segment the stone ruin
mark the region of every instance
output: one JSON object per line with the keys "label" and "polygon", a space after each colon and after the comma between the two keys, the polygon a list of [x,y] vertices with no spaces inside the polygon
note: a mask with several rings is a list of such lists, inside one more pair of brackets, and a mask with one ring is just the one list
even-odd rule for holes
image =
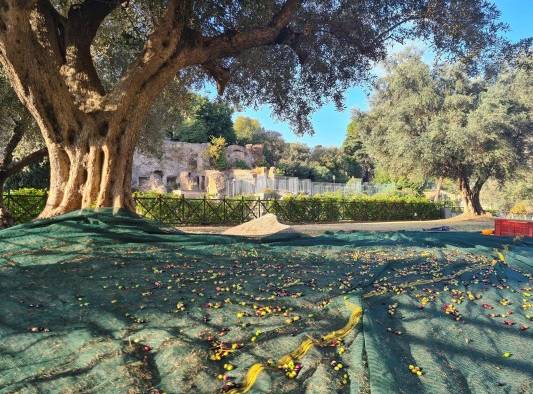
{"label": "stone ruin", "polygon": [[265,173],[266,169],[257,166],[264,162],[263,145],[259,144],[255,145],[249,144],[244,146],[230,145],[226,147],[226,159],[231,166],[239,162],[245,164],[252,169],[248,170],[235,168],[224,171],[219,171],[211,168],[207,152],[209,143],[193,143],[165,140],[163,146],[161,157],[148,156],[138,151],[134,154],[132,177],[132,186],[134,190],[147,191],[170,192],[175,191],[190,196],[201,196],[206,194],[219,196],[223,195],[228,180],[239,179],[252,179],[258,175]]}

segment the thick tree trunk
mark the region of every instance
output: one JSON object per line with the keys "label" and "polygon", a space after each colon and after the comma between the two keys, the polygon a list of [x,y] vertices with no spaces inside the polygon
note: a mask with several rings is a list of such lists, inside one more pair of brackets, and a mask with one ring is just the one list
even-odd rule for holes
{"label": "thick tree trunk", "polygon": [[480,183],[479,180],[476,183],[471,189],[468,178],[462,176],[459,180],[459,187],[461,194],[463,202],[464,208],[464,212],[468,214],[481,215],[485,213],[481,205],[480,200],[480,194],[481,188],[484,182]]}
{"label": "thick tree trunk", "polygon": [[434,202],[438,202],[440,200],[440,196],[443,182],[443,177],[439,177],[436,188],[436,190],[434,198]]}
{"label": "thick tree trunk", "polygon": [[126,209],[134,211],[134,204],[131,194],[131,176],[134,141],[126,136],[117,136],[115,132],[108,130],[105,137],[99,136],[97,132],[91,133],[81,140],[77,140],[75,144],[62,145],[52,144],[48,145],[51,175],[50,180],[50,191],[46,207],[39,217],[43,218],[62,214],[76,209],[110,207],[116,209]]}

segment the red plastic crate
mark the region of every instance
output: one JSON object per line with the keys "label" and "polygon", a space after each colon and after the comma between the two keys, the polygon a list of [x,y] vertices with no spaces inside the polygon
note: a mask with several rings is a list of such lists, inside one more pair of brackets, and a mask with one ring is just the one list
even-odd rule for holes
{"label": "red plastic crate", "polygon": [[495,219],[495,229],[494,234],[498,236],[522,236],[533,237],[533,221],[524,220],[502,219]]}

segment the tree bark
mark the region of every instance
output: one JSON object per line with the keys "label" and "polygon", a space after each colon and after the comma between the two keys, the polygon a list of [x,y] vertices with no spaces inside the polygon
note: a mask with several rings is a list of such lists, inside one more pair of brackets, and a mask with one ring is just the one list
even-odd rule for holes
{"label": "tree bark", "polygon": [[486,179],[482,181],[481,178],[476,181],[473,187],[470,187],[469,179],[466,177],[459,177],[459,187],[461,194],[463,202],[464,208],[464,212],[468,214],[475,215],[481,215],[485,213],[485,212],[481,205],[480,200],[480,192],[483,185]]}
{"label": "tree bark", "polygon": [[128,209],[134,211],[134,204],[131,195],[131,177],[133,153],[135,140],[126,134],[118,135],[108,130],[106,136],[98,138],[92,133],[88,133],[85,139],[77,141],[73,144],[63,145],[52,144],[48,146],[51,173],[49,197],[45,208],[39,217],[48,217],[79,209],[88,208],[111,207],[115,209]]}
{"label": "tree bark", "polygon": [[436,190],[434,198],[434,202],[438,202],[440,199],[440,195],[442,187],[443,181],[443,177],[439,177],[437,183]]}

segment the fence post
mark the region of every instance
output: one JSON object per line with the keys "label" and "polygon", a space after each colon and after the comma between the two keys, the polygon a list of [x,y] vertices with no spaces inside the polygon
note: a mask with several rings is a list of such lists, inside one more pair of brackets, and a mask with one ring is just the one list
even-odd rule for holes
{"label": "fence post", "polygon": [[158,195],[159,214],[159,216],[158,220],[161,224],[162,222],[162,194]]}
{"label": "fence post", "polygon": [[184,194],[181,194],[181,222],[184,223],[185,221],[185,198]]}
{"label": "fence post", "polygon": [[244,196],[242,196],[241,199],[241,223],[244,222]]}
{"label": "fence post", "polygon": [[202,222],[204,225],[207,224],[206,213],[206,196],[204,193],[203,199],[202,206],[203,204],[202,211]]}
{"label": "fence post", "polygon": [[225,194],[222,199],[222,203],[223,217],[223,223],[226,223],[227,219],[227,215],[226,208],[227,210],[226,203]]}

